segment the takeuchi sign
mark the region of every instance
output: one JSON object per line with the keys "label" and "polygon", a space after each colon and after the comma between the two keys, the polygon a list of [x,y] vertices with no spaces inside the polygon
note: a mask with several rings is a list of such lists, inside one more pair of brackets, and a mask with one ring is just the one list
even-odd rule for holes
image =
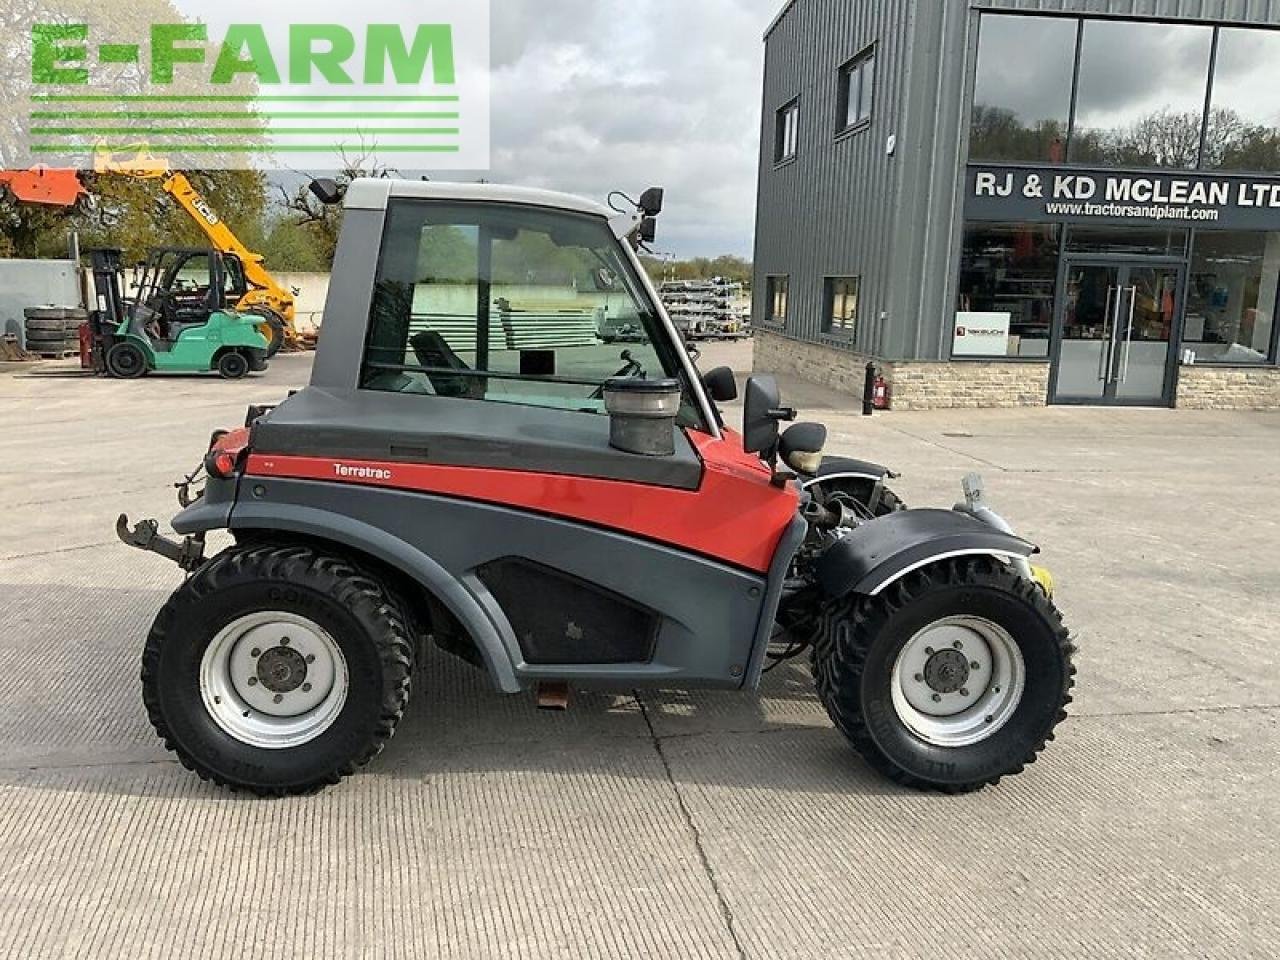
{"label": "takeuchi sign", "polygon": [[1087,222],[1188,226],[1210,229],[1247,229],[1280,230],[1280,178],[1200,175],[1187,173],[1135,172],[971,165],[967,171],[965,213],[967,220],[1004,221]]}

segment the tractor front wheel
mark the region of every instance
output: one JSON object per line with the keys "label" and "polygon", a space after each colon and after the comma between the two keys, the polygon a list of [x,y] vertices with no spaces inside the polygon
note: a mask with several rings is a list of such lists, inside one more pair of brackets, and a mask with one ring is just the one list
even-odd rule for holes
{"label": "tractor front wheel", "polygon": [[829,606],[813,654],[813,671],[820,698],[836,726],[872,766],[902,785],[953,793],[975,790],[1021,771],[1041,751],[1065,713],[1073,683],[1072,646],[1060,615],[1041,589],[992,557],[948,560],[916,571],[875,597],[850,597]]}
{"label": "tractor front wheel", "polygon": [[147,361],[141,349],[136,344],[126,341],[122,341],[111,346],[107,353],[105,360],[108,373],[113,377],[123,379],[134,379],[143,376],[147,371]]}
{"label": "tractor front wheel", "polygon": [[217,365],[218,372],[224,379],[233,380],[242,378],[249,372],[250,364],[247,358],[241,353],[234,351],[228,351],[219,358]]}
{"label": "tractor front wheel", "polygon": [[413,644],[400,607],[381,585],[343,560],[303,546],[261,545],[228,549],[205,564],[173,594],[157,616],[146,643],[142,667],[143,698],[151,721],[168,748],[202,778],[262,795],[303,794],[337,782],[376,755],[392,735],[409,699]]}

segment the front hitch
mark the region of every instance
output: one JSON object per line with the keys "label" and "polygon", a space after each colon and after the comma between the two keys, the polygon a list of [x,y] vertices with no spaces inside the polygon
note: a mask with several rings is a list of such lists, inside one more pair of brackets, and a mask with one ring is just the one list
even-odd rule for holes
{"label": "front hitch", "polygon": [[179,543],[160,534],[158,522],[154,519],[143,519],[131,528],[128,516],[123,513],[117,517],[116,532],[120,540],[127,545],[157,554],[176,563],[184,570],[191,572],[203,564],[205,544],[203,534],[192,537],[186,537]]}

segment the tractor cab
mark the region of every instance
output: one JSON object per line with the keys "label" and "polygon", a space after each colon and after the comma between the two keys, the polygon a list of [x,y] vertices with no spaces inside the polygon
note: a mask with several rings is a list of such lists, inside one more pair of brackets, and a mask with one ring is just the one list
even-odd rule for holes
{"label": "tractor cab", "polygon": [[136,272],[132,301],[154,331],[153,340],[157,349],[166,349],[184,329],[205,324],[215,312],[231,309],[245,293],[244,270],[236,257],[207,248],[162,247],[153,250]]}

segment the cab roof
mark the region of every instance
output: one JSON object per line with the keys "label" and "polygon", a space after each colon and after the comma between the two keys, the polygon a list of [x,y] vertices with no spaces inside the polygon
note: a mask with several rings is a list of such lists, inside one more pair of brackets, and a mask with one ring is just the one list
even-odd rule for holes
{"label": "cab roof", "polygon": [[393,179],[355,179],[347,188],[344,207],[351,209],[384,210],[390,198],[412,198],[445,201],[474,201],[518,204],[566,210],[609,218],[615,215],[614,211],[601,204],[570,194],[528,187],[486,183],[466,183]]}

